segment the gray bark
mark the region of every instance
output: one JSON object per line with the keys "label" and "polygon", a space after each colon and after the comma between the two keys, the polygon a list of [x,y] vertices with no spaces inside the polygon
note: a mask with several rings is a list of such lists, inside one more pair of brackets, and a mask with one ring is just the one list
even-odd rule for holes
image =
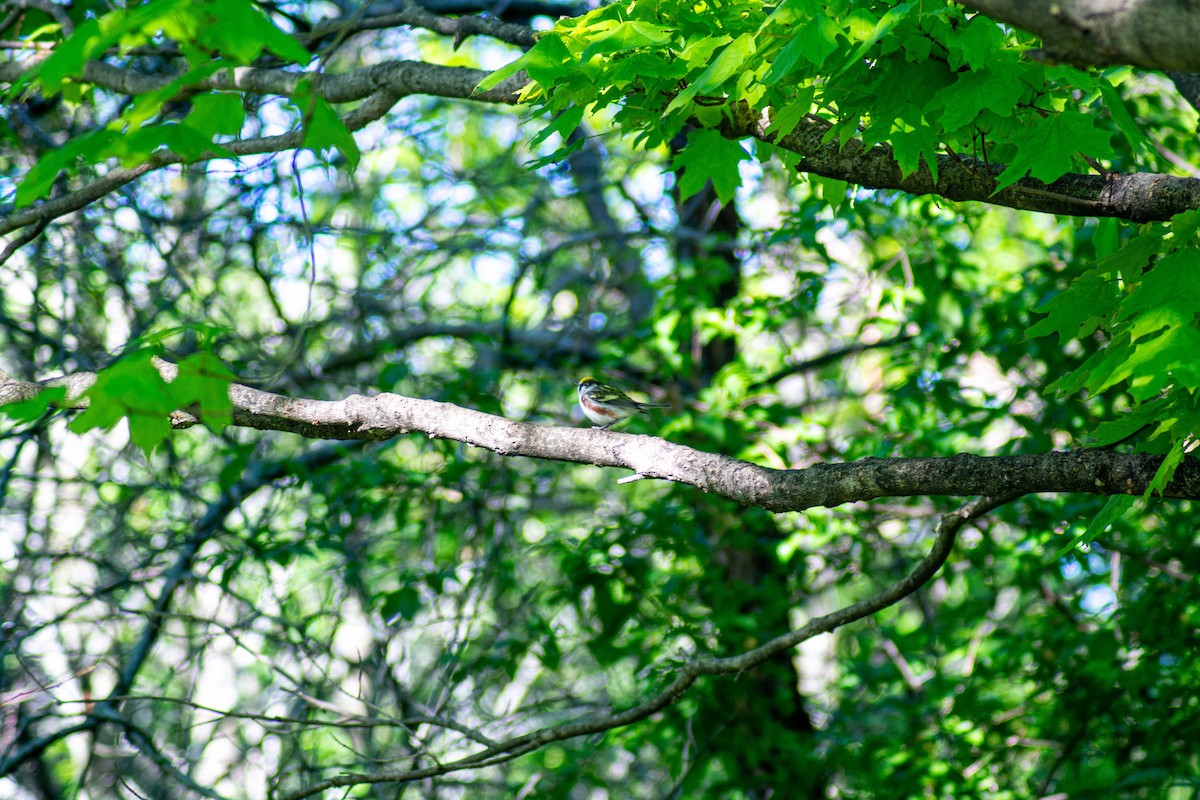
{"label": "gray bark", "polygon": [[1200,4],[1193,0],[1057,0],[1048,3],[1037,0],[963,0],[963,5],[981,12],[999,21],[1010,23],[1043,38],[1045,56],[1055,61],[1079,65],[1101,65],[1124,64],[1154,69],[1200,73]]}

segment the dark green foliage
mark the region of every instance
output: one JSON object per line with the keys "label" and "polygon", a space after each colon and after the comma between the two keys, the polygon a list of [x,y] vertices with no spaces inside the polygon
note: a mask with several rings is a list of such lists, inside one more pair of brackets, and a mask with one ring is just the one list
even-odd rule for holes
{"label": "dark green foliage", "polygon": [[[827,143],[885,147],[907,179],[950,155],[1008,185],[1107,168],[1168,172],[1171,155],[1196,163],[1195,118],[1159,79],[1123,68],[1089,71],[1026,59],[1033,38],[948,2],[615,3],[553,21],[523,55],[483,34],[465,38],[391,18],[345,17],[348,39],[328,32],[311,4],[157,0],[122,7],[74,2],[63,19],[31,7],[3,35],[56,45],[40,66],[9,84],[0,163],[12,213],[33,210],[124,169],[172,163],[54,220],[0,264],[0,369],[25,381],[96,372],[83,409],[59,387],[7,406],[0,448],[0,720],[0,770],[17,794],[173,797],[205,790],[232,797],[288,797],[344,776],[371,776],[315,796],[798,798],[1194,797],[1200,721],[1200,565],[1192,504],[1156,496],[1195,441],[1200,380],[1198,212],[1151,224],[1043,215],[861,187],[808,173],[802,156],[778,144],[728,138],[728,123],[747,109],[781,137],[816,119]],[[449,768],[492,742],[630,709],[661,691],[694,658],[735,656],[901,580],[927,552],[937,520],[962,498],[885,498],[776,516],[698,490],[584,465],[506,456],[413,432],[383,443],[328,443],[254,429],[229,401],[232,381],[314,401],[381,392],[438,400],[541,426],[581,426],[573,386],[589,372],[670,407],[622,429],[779,469],[871,458],[1029,454],[1094,445],[1167,455],[1146,496],[1034,495],[1017,499],[965,527],[945,568],[908,600],[745,671],[703,678],[645,721],[531,746],[516,759]],[[360,107],[321,95],[323,78],[419,58],[453,69],[511,62],[478,83],[482,92],[525,69],[532,119],[500,106],[409,96],[357,136],[341,115]],[[129,94],[85,78],[89,58],[158,80],[154,89]],[[234,67],[280,71],[288,91],[211,88]],[[231,158],[248,139],[285,136],[295,149]],[[374,778],[408,770],[436,772],[409,784]]]}

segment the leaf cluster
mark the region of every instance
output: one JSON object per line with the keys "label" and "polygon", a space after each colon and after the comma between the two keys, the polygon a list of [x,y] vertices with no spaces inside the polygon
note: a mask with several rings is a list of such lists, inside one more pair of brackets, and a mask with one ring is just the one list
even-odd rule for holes
{"label": "leaf cluster", "polygon": [[[1123,134],[1131,141],[1145,142],[1107,79],[1069,67],[1049,67],[1020,58],[1032,40],[954,5],[843,0],[836,3],[789,0],[771,8],[754,3],[639,2],[607,5],[579,18],[563,20],[524,55],[481,83],[486,89],[524,69],[532,81],[523,94],[536,111],[555,117],[536,138],[570,131],[587,115],[608,115],[643,147],[661,147],[686,127],[719,128],[744,106],[768,119],[767,133],[783,139],[806,117],[826,122],[825,141],[887,144],[906,176],[926,166],[937,180],[938,152],[971,154],[985,162],[1008,163],[995,179],[997,192],[1028,175],[1049,183],[1085,163],[1080,154],[1099,160],[1113,159],[1112,131],[1097,122],[1096,110],[1108,102]],[[730,173],[746,155],[714,135],[693,135],[688,144],[700,151],[680,163],[694,170],[682,183],[687,195],[701,186],[697,171],[714,180],[723,197],[732,196]],[[759,158],[775,153],[787,164],[795,164],[797,156],[768,146]]]}
{"label": "leaf cluster", "polygon": [[1196,241],[1200,213],[1188,211],[1166,224],[1149,225],[1118,246],[1114,224],[1103,222],[1095,234],[1097,261],[1073,280],[1070,286],[1037,308],[1047,316],[1028,330],[1031,336],[1057,335],[1061,344],[1101,336],[1101,345],[1084,363],[1053,381],[1048,389],[1067,395],[1082,391],[1095,395],[1119,391],[1130,400],[1125,413],[1100,425],[1095,432],[1096,446],[1114,445],[1146,429],[1144,448],[1168,454],[1148,494],[1166,484],[1200,427],[1197,405],[1200,395],[1200,366],[1195,358],[1200,349],[1200,304],[1193,290],[1200,257]]}

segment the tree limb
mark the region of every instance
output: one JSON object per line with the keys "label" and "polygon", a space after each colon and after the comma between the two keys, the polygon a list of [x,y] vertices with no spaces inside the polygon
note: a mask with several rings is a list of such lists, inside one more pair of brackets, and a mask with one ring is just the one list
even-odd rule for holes
{"label": "tree limb", "polygon": [[[804,118],[791,133],[782,137],[765,132],[769,121],[741,106],[720,129],[731,138],[753,137],[803,157],[796,170],[842,180],[870,189],[891,189],[917,195],[934,194],[955,201],[976,201],[1025,210],[1073,216],[1114,217],[1138,222],[1167,220],[1177,214],[1200,206],[1200,179],[1149,173],[1095,175],[1067,174],[1050,184],[1028,177],[996,193],[996,178],[1007,166],[943,154],[939,155],[937,181],[924,161],[914,174],[905,176],[886,143],[867,148],[855,139],[842,146],[824,140],[829,124],[816,118]],[[315,80],[314,91],[331,104],[369,101],[343,118],[353,131],[384,115],[400,99],[414,94],[514,105],[527,77],[521,73],[488,92],[474,92],[486,71],[408,61],[391,61],[339,74],[314,75],[283,70],[245,67],[221,71],[197,83],[190,91],[236,91],[258,95],[292,96],[302,80]],[[185,158],[160,150],[141,166],[113,169],[101,178],[64,196],[0,219],[0,234],[74,211],[155,168],[185,162]],[[163,88],[171,76],[148,75],[94,60],[84,70],[83,81],[121,94],[142,95]],[[284,135],[229,143],[225,147],[238,156],[278,152],[300,146],[299,131]],[[16,82],[30,69],[28,63],[0,63],[0,84]],[[203,161],[220,156],[214,153],[193,160]]]}
{"label": "tree limb", "polygon": [[955,201],[976,201],[1018,209],[1072,216],[1116,217],[1137,222],[1164,221],[1181,212],[1200,207],[1200,179],[1145,173],[1095,175],[1067,174],[1050,184],[1027,177],[996,193],[996,178],[1007,166],[943,154],[937,155],[938,175],[936,181],[924,160],[915,172],[905,177],[889,146],[882,144],[865,149],[860,140],[851,140],[844,145],[823,141],[829,127],[825,121],[811,117],[803,119],[792,132],[782,137],[766,131],[770,121],[742,105],[722,127],[722,133],[731,138],[753,137],[803,157],[795,171],[839,179],[871,189],[893,189],[916,195],[934,194]]}
{"label": "tree limb", "polygon": [[[477,99],[486,102],[515,102],[515,93],[525,81],[524,75],[517,76],[492,90],[473,97],[474,86],[488,73],[478,70],[397,60],[333,78],[319,77],[318,92],[332,103],[366,98],[358,107],[343,116],[342,121],[350,131],[356,131],[383,116],[402,98],[415,94]],[[166,150],[159,150],[149,155],[144,163],[132,167],[111,169],[101,177],[62,196],[0,217],[0,236],[30,225],[38,226],[80,209],[149,172],[168,166],[224,158],[280,152],[303,146],[305,131],[294,131],[286,134],[234,141],[222,145],[226,153],[210,152],[197,157],[188,157]],[[214,77],[210,87],[285,94],[295,90],[303,75],[276,70],[235,70]],[[107,75],[110,83],[116,86],[136,79],[115,68],[94,63],[87,69],[97,75]],[[16,250],[10,245],[3,251],[6,257]]]}
{"label": "tree limb", "polygon": [[[508,456],[519,456],[630,469],[639,477],[660,479],[689,485],[749,505],[780,513],[887,497],[946,495],[951,496],[1001,495],[1014,496],[1042,492],[1074,492],[1105,495],[1145,493],[1163,458],[1158,455],[1089,450],[995,457],[962,454],[947,458],[871,458],[849,463],[825,463],[797,469],[774,469],[680,445],[656,437],[524,423],[446,403],[386,393],[370,397],[353,395],[337,402],[288,397],[236,384],[230,386],[234,424],[257,429],[289,432],[310,438],[379,441],[414,432],[461,442]],[[1200,459],[1185,459],[1163,492],[1164,497],[1200,499]],[[44,389],[41,383],[0,382],[0,404],[28,399]],[[200,422],[191,412],[179,411],[172,416],[176,428],[188,428]],[[71,377],[72,398],[91,383],[85,373]],[[168,382],[177,374],[176,366],[159,361],[159,371]]]}
{"label": "tree limb", "polygon": [[504,21],[498,18],[481,14],[478,7],[459,16],[451,17],[443,16],[411,0],[406,0],[400,4],[400,10],[381,14],[366,14],[360,19],[337,19],[320,23],[308,34],[300,38],[310,45],[323,39],[346,36],[369,30],[380,30],[406,26],[422,28],[453,37],[456,45],[469,36],[482,35],[522,47],[531,47],[535,42],[534,31],[526,25]]}
{"label": "tree limb", "polygon": [[1056,61],[1080,65],[1126,64],[1154,69],[1200,72],[1200,51],[1195,46],[1200,37],[1200,17],[1192,0],[1156,0],[1152,2],[1130,2],[1126,0],[1057,0],[1049,4],[1036,0],[961,0],[964,6],[980,11],[996,20],[1013,24],[1041,37],[1045,45],[1045,55]]}
{"label": "tree limb", "polygon": [[[816,118],[805,118],[785,137],[767,133],[768,120],[741,106],[721,128],[731,138],[753,137],[803,157],[796,170],[842,180],[870,189],[891,189],[916,195],[933,194],[955,201],[976,201],[1025,210],[1073,216],[1115,217],[1138,222],[1167,220],[1180,212],[1200,207],[1200,179],[1149,173],[1095,175],[1067,174],[1049,185],[1028,177],[996,193],[996,178],[1006,166],[939,154],[937,181],[924,161],[914,174],[905,176],[887,144],[866,148],[856,139],[843,145],[823,141],[829,124]],[[391,61],[338,75],[302,73],[247,67],[221,71],[190,87],[189,91],[237,91],[251,94],[291,96],[303,80],[314,80],[314,91],[331,104],[365,101],[342,119],[352,132],[385,115],[397,101],[413,94],[514,105],[527,76],[518,74],[488,92],[474,92],[485,71],[408,61]],[[151,154],[143,165],[114,168],[101,177],[60,197],[0,218],[0,235],[52,220],[80,209],[146,173],[165,166],[209,160],[223,156],[215,152],[189,159],[165,150]],[[170,76],[147,75],[94,60],[85,67],[82,81],[124,94],[138,95],[156,91],[172,80]],[[222,146],[235,156],[259,155],[302,147],[303,132],[297,131],[283,135],[231,142]],[[19,81],[29,65],[0,62],[0,84]]]}

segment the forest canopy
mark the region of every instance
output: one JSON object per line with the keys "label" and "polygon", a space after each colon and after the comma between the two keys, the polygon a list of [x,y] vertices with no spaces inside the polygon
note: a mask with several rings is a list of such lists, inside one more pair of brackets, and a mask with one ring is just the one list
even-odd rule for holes
{"label": "forest canopy", "polygon": [[[0,671],[0,798],[337,798],[1196,797],[1200,790],[1200,559],[1191,503],[1200,497],[1200,463],[1191,455],[1200,423],[1200,86],[1195,13],[1183,1],[1110,7],[1098,0],[938,2],[748,0],[256,2],[252,0],[0,2]],[[596,429],[578,403],[592,375],[632,418]]]}

